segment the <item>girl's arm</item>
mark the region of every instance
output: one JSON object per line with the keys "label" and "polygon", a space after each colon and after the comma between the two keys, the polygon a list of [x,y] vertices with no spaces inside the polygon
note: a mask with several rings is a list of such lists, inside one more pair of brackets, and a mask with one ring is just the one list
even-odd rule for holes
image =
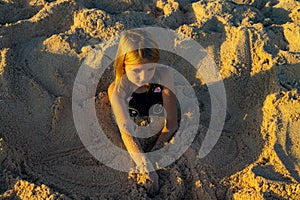
{"label": "girl's arm", "polygon": [[146,170],[147,168],[147,161],[145,157],[142,155],[143,151],[142,150],[134,140],[131,134],[134,130],[133,122],[132,122],[128,112],[127,106],[124,99],[123,99],[119,96],[117,92],[115,92],[113,87],[112,92],[110,92],[110,99],[114,114],[115,114],[116,121],[120,131],[123,142],[131,157],[136,164],[138,168],[143,171],[145,167]]}
{"label": "girl's arm", "polygon": [[161,71],[161,75],[162,73],[164,78],[162,81],[162,85],[170,87],[168,88],[164,87],[163,91],[162,92],[163,101],[163,105],[167,113],[167,115],[164,127],[161,131],[160,135],[152,149],[153,150],[157,149],[158,148],[164,143],[169,141],[172,137],[177,129],[178,129],[177,114],[176,96],[175,95],[171,90],[175,91],[174,86],[174,80],[172,71],[167,69],[165,69]]}
{"label": "girl's arm", "polygon": [[134,140],[130,132],[134,131],[134,127],[130,125],[131,120],[128,111],[127,106],[124,99],[120,98],[115,91],[115,84],[113,83],[109,89],[109,97],[117,123],[121,133],[121,136],[125,146],[134,162],[136,163],[138,169],[141,174],[145,174],[152,182],[150,185],[146,185],[147,189],[149,193],[154,194],[158,191],[159,187],[158,182],[158,177],[157,173],[153,170],[150,174],[148,169],[153,168],[151,163],[146,158],[142,153],[144,153]]}
{"label": "girl's arm", "polygon": [[173,73],[170,69],[166,68],[164,69],[163,69],[161,73],[163,74],[164,79],[162,80],[162,84],[166,86],[168,86],[168,88],[164,87],[164,88],[162,92],[163,101],[163,105],[167,113],[167,116],[165,125],[162,131],[163,132],[171,132],[172,134],[176,131],[178,127],[177,118],[177,114],[176,97],[174,93],[171,91],[175,91],[174,82],[174,78]]}
{"label": "girl's arm", "polygon": [[162,132],[169,132],[173,134],[177,129],[178,128],[177,117],[177,113],[176,98],[175,94],[169,89],[168,88],[164,88],[162,92],[163,102],[164,107],[167,113],[167,115],[165,125],[163,129],[162,128]]}

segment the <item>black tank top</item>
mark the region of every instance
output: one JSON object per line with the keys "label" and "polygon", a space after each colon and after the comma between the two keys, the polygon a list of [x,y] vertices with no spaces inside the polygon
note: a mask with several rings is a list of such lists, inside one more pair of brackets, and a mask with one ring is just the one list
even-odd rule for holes
{"label": "black tank top", "polygon": [[143,93],[134,93],[126,100],[129,101],[129,112],[131,117],[138,117],[149,116],[149,114],[154,115],[162,115],[163,111],[163,103],[162,94],[163,86],[162,86],[158,84],[150,84],[150,85],[147,91]]}

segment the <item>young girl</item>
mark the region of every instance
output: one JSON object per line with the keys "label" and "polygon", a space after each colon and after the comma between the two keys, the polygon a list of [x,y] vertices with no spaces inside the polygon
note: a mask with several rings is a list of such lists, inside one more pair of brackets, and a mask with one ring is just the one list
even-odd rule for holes
{"label": "young girl", "polygon": [[[155,171],[148,173],[148,169],[153,168],[152,163],[147,160],[143,153],[147,149],[132,136],[134,129],[131,119],[139,126],[144,126],[152,122],[149,118],[149,113],[155,114],[159,114],[164,110],[158,105],[160,104],[164,107],[166,114],[166,119],[163,127],[157,135],[151,147],[152,150],[160,147],[163,143],[167,142],[171,139],[178,127],[176,105],[176,97],[171,91],[174,86],[172,71],[167,68],[158,68],[157,63],[160,57],[160,53],[157,44],[150,34],[144,31],[139,30],[127,31],[125,34],[121,35],[116,58],[114,63],[115,67],[115,81],[109,86],[108,93],[118,127],[120,131],[123,142],[131,157],[135,163],[140,174],[147,174],[151,184],[147,191],[153,194],[158,192],[158,177]],[[169,88],[165,87],[167,84]]]}

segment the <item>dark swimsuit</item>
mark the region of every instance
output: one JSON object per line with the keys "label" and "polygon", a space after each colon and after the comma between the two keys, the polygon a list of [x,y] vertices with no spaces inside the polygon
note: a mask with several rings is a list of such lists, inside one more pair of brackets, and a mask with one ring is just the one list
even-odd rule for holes
{"label": "dark swimsuit", "polygon": [[162,86],[158,84],[150,84],[148,89],[147,92],[141,93],[133,93],[130,97],[126,98],[129,103],[129,113],[130,115],[139,126],[140,124],[141,120],[149,120],[149,115],[157,115],[162,116],[163,114],[163,103],[162,94],[163,86]]}

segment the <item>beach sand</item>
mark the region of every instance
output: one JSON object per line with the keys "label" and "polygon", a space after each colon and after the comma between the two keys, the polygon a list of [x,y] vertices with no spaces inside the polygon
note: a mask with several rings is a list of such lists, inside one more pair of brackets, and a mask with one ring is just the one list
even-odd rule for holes
{"label": "beach sand", "polygon": [[[74,125],[72,113],[72,90],[77,71],[91,49],[98,44],[125,30],[147,26],[156,26],[169,28],[178,33],[183,33],[201,44],[213,59],[218,67],[225,86],[227,98],[227,110],[224,128],[221,136],[211,152],[205,158],[199,158],[197,153],[209,126],[211,109],[209,92],[204,81],[190,70],[191,66],[183,60],[175,60],[164,51],[163,56],[167,64],[181,70],[181,72],[192,84],[199,102],[200,116],[199,131],[189,149],[174,163],[158,171],[160,190],[154,199],[300,199],[300,11],[300,2],[296,0],[253,0],[249,1],[237,0],[196,1],[188,0],[118,0],[114,1],[72,0],[57,1],[35,0],[0,0],[0,183],[0,199],[150,199],[144,187],[128,177],[128,173],[112,169],[100,162],[92,156],[81,142]],[[95,103],[100,123],[104,130],[113,133],[118,131],[116,126],[111,126],[113,120],[106,92],[109,85],[113,80],[113,70],[110,66],[105,72],[95,93]]]}

